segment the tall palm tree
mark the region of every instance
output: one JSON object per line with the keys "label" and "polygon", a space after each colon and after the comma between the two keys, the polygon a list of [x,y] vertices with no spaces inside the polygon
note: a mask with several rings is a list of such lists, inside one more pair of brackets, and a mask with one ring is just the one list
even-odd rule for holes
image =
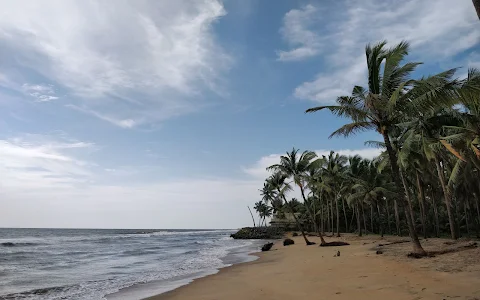
{"label": "tall palm tree", "polygon": [[[382,223],[381,219],[380,206],[379,202],[385,197],[390,197],[395,196],[395,184],[384,175],[378,171],[378,163],[374,161],[370,161],[364,170],[361,177],[357,177],[352,180],[356,183],[351,187],[355,192],[348,197],[347,201],[350,205],[353,203],[367,203],[373,208],[374,204],[377,208],[379,213],[380,222],[380,228],[382,228]],[[360,229],[360,222],[358,222],[359,231]],[[383,233],[382,229],[380,233]]]}
{"label": "tall palm tree", "polygon": [[479,18],[480,20],[480,0],[472,0],[474,7],[476,11],[477,15]]}
{"label": "tall palm tree", "polygon": [[311,209],[311,207],[305,195],[306,179],[306,175],[310,168],[314,160],[317,156],[314,152],[310,151],[305,151],[298,156],[298,149],[293,148],[291,152],[287,152],[286,155],[281,155],[279,164],[275,164],[267,168],[267,170],[272,171],[279,172],[287,177],[292,179],[294,184],[300,188],[301,194],[304,201],[307,212],[313,224],[315,230],[319,235],[323,244],[325,242],[321,233],[315,220],[315,216]]}
{"label": "tall palm tree", "polygon": [[289,209],[305,241],[306,245],[312,245],[313,243],[308,240],[302,225],[298,219],[295,213],[292,203],[288,201],[285,195],[292,189],[289,183],[286,182],[287,176],[279,172],[275,172],[266,180],[266,184],[270,187],[268,188],[277,192],[276,196],[282,198],[286,205]]}
{"label": "tall palm tree", "polygon": [[326,177],[326,180],[331,187],[334,196],[333,201],[335,202],[336,210],[336,232],[337,236],[340,236],[340,222],[339,201],[341,189],[340,184],[345,180],[346,174],[346,169],[347,157],[331,151],[327,157],[323,155],[323,160],[325,161],[325,165],[323,168],[323,176]]}
{"label": "tall palm tree", "polygon": [[[408,42],[402,42],[389,49],[385,49],[386,41],[373,45],[366,45],[366,56],[368,72],[368,89],[358,86],[353,87],[352,96],[341,96],[337,98],[337,105],[323,106],[307,109],[307,113],[328,109],[336,115],[350,118],[353,122],[345,125],[333,132],[331,136],[347,136],[366,130],[375,130],[382,135],[389,157],[392,174],[397,190],[401,191],[403,187],[400,178],[400,171],[397,162],[397,156],[392,146],[390,134],[394,126],[402,121],[406,110],[426,108],[432,106],[435,101],[446,101],[451,98],[451,88],[453,84],[450,80],[456,70],[450,70],[446,72],[417,81],[411,79],[410,75],[420,63],[411,62],[401,65],[409,50]],[[419,241],[409,210],[405,209],[406,217],[414,253],[421,256],[426,254]],[[407,203],[406,194],[402,198],[401,204],[405,207]]]}

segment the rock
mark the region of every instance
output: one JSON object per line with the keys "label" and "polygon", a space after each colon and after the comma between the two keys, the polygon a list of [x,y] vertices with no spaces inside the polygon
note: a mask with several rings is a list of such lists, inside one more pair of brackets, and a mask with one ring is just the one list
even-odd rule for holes
{"label": "rock", "polygon": [[382,254],[383,254],[383,251],[377,250],[376,253],[377,255]]}
{"label": "rock", "polygon": [[299,233],[295,232],[291,235],[294,237],[298,236],[298,234]]}
{"label": "rock", "polygon": [[281,239],[284,235],[284,231],[282,228],[274,227],[245,227],[230,236],[235,239]]}
{"label": "rock", "polygon": [[261,249],[261,251],[269,251],[272,247],[274,244],[272,243],[268,243],[264,245],[263,245]]}
{"label": "rock", "polygon": [[288,238],[284,240],[283,244],[284,246],[293,245],[294,243],[295,242],[291,239],[288,239]]}
{"label": "rock", "polygon": [[15,246],[15,244],[11,242],[5,242],[0,244],[3,246],[6,247],[11,247]]}
{"label": "rock", "polygon": [[340,251],[337,251],[337,257],[341,256],[340,255]]}

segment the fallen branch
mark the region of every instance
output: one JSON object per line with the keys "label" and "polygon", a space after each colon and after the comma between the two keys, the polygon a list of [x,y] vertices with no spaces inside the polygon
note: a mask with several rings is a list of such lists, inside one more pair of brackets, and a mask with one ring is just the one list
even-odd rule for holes
{"label": "fallen branch", "polygon": [[410,240],[402,240],[400,241],[394,241],[389,243],[383,244],[378,244],[379,247],[391,245],[397,244],[406,243],[410,242]]}
{"label": "fallen branch", "polygon": [[332,242],[328,242],[320,244],[320,247],[337,246],[345,246],[350,245],[349,243],[338,241],[334,241]]}
{"label": "fallen branch", "polygon": [[456,248],[444,249],[445,250],[431,251],[427,252],[426,255],[423,255],[415,253],[410,253],[406,256],[413,258],[434,257],[437,255],[441,255],[450,253],[454,253],[466,250],[473,249],[478,247],[478,243],[477,242],[473,242]]}

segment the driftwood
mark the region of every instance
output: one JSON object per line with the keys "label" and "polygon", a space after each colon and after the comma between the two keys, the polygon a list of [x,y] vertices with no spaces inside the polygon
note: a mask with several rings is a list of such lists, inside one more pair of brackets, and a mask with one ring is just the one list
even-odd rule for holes
{"label": "driftwood", "polygon": [[476,242],[472,242],[472,243],[454,248],[445,249],[443,250],[433,251],[429,251],[424,255],[420,255],[416,253],[410,253],[406,256],[413,258],[431,257],[435,257],[437,255],[441,255],[445,254],[458,252],[466,250],[473,249],[478,247],[478,243]]}
{"label": "driftwood", "polygon": [[401,240],[399,241],[395,241],[383,244],[378,244],[379,247],[391,245],[403,243],[407,243],[411,241],[409,240]]}
{"label": "driftwood", "polygon": [[320,244],[320,247],[337,246],[346,246],[351,244],[348,243],[339,241],[335,241],[333,242],[328,242]]}

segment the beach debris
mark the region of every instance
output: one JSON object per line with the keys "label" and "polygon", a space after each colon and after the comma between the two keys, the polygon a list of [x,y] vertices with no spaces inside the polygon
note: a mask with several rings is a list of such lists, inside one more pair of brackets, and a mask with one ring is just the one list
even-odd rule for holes
{"label": "beach debris", "polygon": [[321,247],[336,246],[345,246],[350,245],[349,243],[345,242],[337,241],[333,241],[335,242],[329,242],[321,244],[320,245]]}
{"label": "beach debris", "polygon": [[340,251],[337,251],[337,257],[341,256],[340,255]]}
{"label": "beach debris", "polygon": [[293,245],[294,243],[295,242],[291,239],[288,238],[284,240],[283,244],[284,246]]}
{"label": "beach debris", "polygon": [[262,246],[261,251],[269,251],[272,247],[274,244],[270,242],[271,243],[268,243]]}
{"label": "beach debris", "polygon": [[383,251],[377,250],[376,253],[377,255],[382,254],[383,254]]}

